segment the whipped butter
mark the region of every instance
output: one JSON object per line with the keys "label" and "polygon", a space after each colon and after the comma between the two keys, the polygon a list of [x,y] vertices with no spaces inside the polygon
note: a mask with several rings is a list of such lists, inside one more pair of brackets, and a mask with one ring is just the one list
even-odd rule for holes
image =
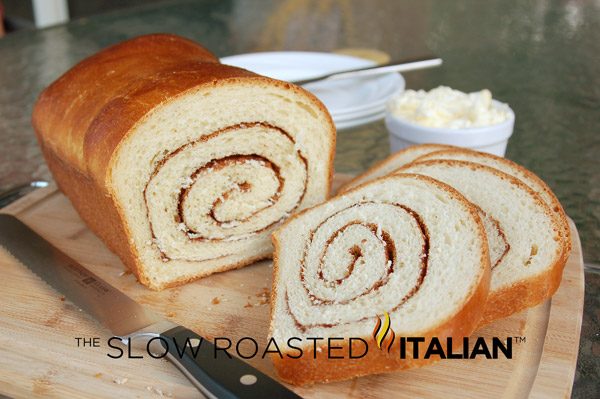
{"label": "whipped butter", "polygon": [[393,115],[423,126],[456,129],[494,125],[505,121],[511,117],[511,111],[507,105],[492,101],[492,95],[490,91],[485,89],[478,92],[466,93],[444,86],[440,86],[428,92],[421,90],[406,90],[392,97],[388,104],[388,109]]}

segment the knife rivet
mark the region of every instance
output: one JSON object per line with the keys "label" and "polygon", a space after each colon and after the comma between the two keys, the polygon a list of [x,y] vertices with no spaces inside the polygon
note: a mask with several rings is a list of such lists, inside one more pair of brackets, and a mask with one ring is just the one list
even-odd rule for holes
{"label": "knife rivet", "polygon": [[193,338],[189,340],[191,347],[196,347],[200,344],[200,340],[196,338]]}
{"label": "knife rivet", "polygon": [[255,375],[247,374],[245,375],[244,375],[240,378],[240,382],[244,385],[252,385],[256,383],[257,382],[257,378]]}

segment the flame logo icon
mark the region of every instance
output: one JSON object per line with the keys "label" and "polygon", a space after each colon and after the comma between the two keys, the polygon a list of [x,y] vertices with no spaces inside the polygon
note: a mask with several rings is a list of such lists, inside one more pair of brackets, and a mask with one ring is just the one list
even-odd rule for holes
{"label": "flame logo icon", "polygon": [[384,312],[384,318],[383,322],[378,315],[375,328],[373,332],[373,336],[376,342],[378,348],[382,350],[385,348],[384,344],[387,340],[387,351],[390,351],[395,339],[395,333],[391,327],[391,320],[388,312]]}

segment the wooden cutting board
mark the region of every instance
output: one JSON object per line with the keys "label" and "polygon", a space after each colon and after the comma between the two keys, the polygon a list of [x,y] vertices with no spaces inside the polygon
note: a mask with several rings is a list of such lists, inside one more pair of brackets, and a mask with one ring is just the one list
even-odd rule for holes
{"label": "wooden cutting board", "polygon": [[[117,397],[121,398],[156,397],[196,398],[202,396],[168,361],[151,359],[112,359],[107,356],[109,332],[0,249],[0,303],[0,393],[15,397]],[[355,398],[485,398],[533,398],[569,397],[574,379],[583,308],[584,279],[581,249],[576,228],[572,223],[573,250],[565,269],[561,286],[551,301],[492,324],[477,332],[479,336],[524,337],[525,342],[515,339],[513,360],[448,360],[420,369],[360,378],[344,382],[292,388],[306,398],[350,397]],[[226,336],[235,341],[244,336],[254,337],[264,349],[268,329],[269,305],[265,295],[271,287],[271,263],[262,262],[239,270],[218,274],[184,286],[159,292],[153,292],[141,286],[116,257],[83,224],[67,199],[54,186],[34,191],[1,211],[14,214],[58,247],[137,301],[207,337]],[[76,337],[100,337],[101,348],[77,347]],[[275,375],[269,360],[255,359],[250,362],[266,374]]]}

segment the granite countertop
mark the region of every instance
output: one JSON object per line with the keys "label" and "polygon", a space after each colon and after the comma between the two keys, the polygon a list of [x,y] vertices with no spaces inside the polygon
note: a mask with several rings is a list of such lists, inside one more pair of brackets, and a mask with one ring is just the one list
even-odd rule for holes
{"label": "granite countertop", "polygon": [[[600,240],[600,61],[600,6],[597,2],[567,1],[562,2],[510,0],[435,2],[335,0],[329,1],[215,0],[211,1],[168,1],[155,5],[107,14],[44,30],[16,32],[0,40],[0,191],[36,179],[51,179],[37,146],[30,122],[31,109],[36,97],[43,88],[76,62],[106,46],[137,35],[154,32],[171,32],[197,40],[220,56],[266,50],[296,50],[329,51],[342,48],[365,48],[382,50],[395,59],[409,58],[433,53],[445,59],[443,68],[406,74],[407,87],[429,89],[442,84],[466,91],[489,88],[497,99],[509,103],[516,114],[515,132],[509,143],[507,157],[533,170],[551,186],[576,224],[580,233],[586,265],[585,282],[586,296],[579,357],[573,397],[582,398],[597,395],[600,378]],[[389,154],[387,133],[382,121],[339,133],[336,158],[336,171],[356,173]]]}

